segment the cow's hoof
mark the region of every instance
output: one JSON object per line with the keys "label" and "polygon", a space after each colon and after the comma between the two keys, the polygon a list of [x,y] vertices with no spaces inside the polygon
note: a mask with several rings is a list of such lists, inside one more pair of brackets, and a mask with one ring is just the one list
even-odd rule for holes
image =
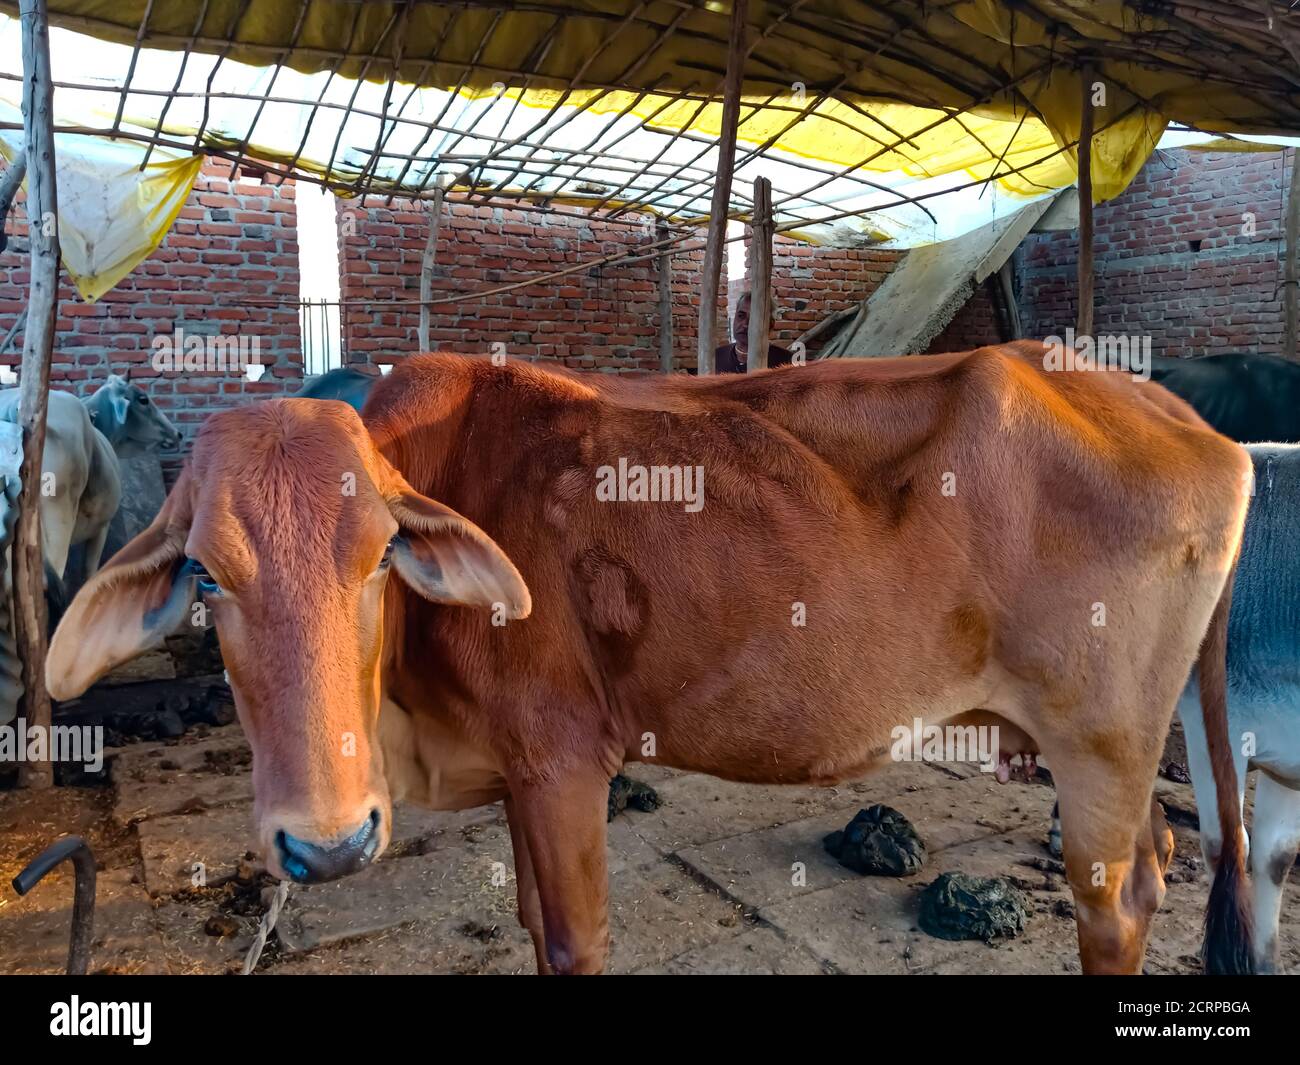
{"label": "cow's hoof", "polygon": [[661,803],[657,792],[650,786],[627,777],[619,773],[610,782],[608,796],[607,821],[611,821],[628,806],[646,813],[658,809]]}

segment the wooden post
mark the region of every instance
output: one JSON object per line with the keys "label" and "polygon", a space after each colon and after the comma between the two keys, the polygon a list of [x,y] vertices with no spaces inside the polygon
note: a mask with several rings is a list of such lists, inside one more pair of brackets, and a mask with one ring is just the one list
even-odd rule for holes
{"label": "wooden post", "polygon": [[[43,727],[48,738],[52,719],[50,699],[44,681],[47,616],[43,582],[43,556],[39,504],[49,382],[56,315],[59,255],[49,36],[46,0],[20,0],[23,70],[23,112],[28,175],[27,211],[31,260],[30,283],[20,382],[19,419],[22,435],[21,488],[13,556],[14,615],[27,725]],[[23,781],[30,788],[48,788],[55,782],[46,744],[47,760],[24,762]]]}
{"label": "wooden post", "polygon": [[1093,332],[1094,308],[1094,230],[1091,161],[1091,148],[1095,118],[1092,98],[1093,68],[1087,66],[1082,69],[1081,126],[1077,153],[1078,157],[1079,225],[1078,284],[1079,307],[1076,336],[1091,336]]}
{"label": "wooden post", "polygon": [[1002,296],[1006,310],[1007,328],[1011,335],[1006,340],[1013,341],[1023,337],[1023,325],[1020,316],[1014,288],[1013,265],[1012,259],[1008,258],[998,270],[998,279]]}
{"label": "wooden post", "polygon": [[712,375],[715,367],[715,326],[719,291],[721,263],[729,205],[746,52],[745,33],[748,0],[732,0],[727,70],[724,82],[724,96],[718,152],[718,169],[713,191],[702,277],[697,350],[697,372],[699,376]]}
{"label": "wooden post", "polygon": [[432,273],[441,224],[444,195],[444,187],[440,184],[436,187],[431,209],[430,231],[422,256],[420,282],[420,297],[421,301],[418,336],[419,351],[425,352],[430,350],[430,309],[428,302],[432,297]]}
{"label": "wooden post", "polygon": [[[672,311],[672,265],[670,249],[665,246],[658,257],[659,313],[659,338],[660,368],[662,373],[671,373],[673,369],[674,343]],[[655,228],[656,242],[663,242],[669,238],[668,225],[662,220],[658,220]]]}
{"label": "wooden post", "polygon": [[1291,360],[1297,359],[1297,309],[1300,304],[1300,295],[1297,291],[1297,284],[1300,279],[1297,268],[1297,246],[1300,241],[1300,150],[1293,149],[1293,161],[1290,187],[1288,195],[1286,225],[1285,295],[1284,299],[1285,315],[1284,356]]}
{"label": "wooden post", "polygon": [[747,342],[747,372],[767,368],[770,327],[772,316],[772,245],[774,234],[770,180],[759,176],[754,182],[753,199],[753,223],[751,228],[749,286],[750,296],[750,313]]}

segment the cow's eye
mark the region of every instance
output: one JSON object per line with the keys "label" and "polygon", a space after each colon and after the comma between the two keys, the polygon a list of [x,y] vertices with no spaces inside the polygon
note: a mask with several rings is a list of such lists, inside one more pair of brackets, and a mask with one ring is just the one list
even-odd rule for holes
{"label": "cow's eye", "polygon": [[147,406],[149,404],[149,400],[148,396],[144,394],[140,394],[137,398],[137,402],[141,405]]}
{"label": "cow's eye", "polygon": [[378,565],[378,570],[383,571],[389,567],[394,549],[394,541],[389,541],[386,547]]}
{"label": "cow's eye", "polygon": [[190,574],[196,578],[198,591],[204,595],[216,595],[220,593],[220,587],[202,564],[193,559],[187,559],[185,565]]}

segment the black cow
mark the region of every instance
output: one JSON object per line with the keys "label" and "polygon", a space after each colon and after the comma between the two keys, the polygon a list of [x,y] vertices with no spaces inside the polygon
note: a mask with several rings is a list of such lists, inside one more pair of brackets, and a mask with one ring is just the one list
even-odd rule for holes
{"label": "black cow", "polygon": [[370,389],[380,376],[375,371],[367,372],[350,366],[333,369],[307,383],[294,395],[299,398],[339,400],[349,404],[360,413]]}
{"label": "black cow", "polygon": [[1300,442],[1300,364],[1273,355],[1232,353],[1186,359],[1159,357],[1152,358],[1152,378],[1191,404],[1197,412],[1219,432],[1241,443],[1266,442]]}

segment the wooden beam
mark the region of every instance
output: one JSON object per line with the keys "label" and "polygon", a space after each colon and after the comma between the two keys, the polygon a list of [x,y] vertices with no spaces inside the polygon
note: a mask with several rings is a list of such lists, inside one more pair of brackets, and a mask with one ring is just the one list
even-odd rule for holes
{"label": "wooden beam", "polygon": [[1095,81],[1093,68],[1085,66],[1081,72],[1082,82],[1080,135],[1077,148],[1080,221],[1079,225],[1078,290],[1079,305],[1076,336],[1091,336],[1093,332],[1094,310],[1094,222],[1091,161],[1091,150],[1095,118],[1091,84]]}
{"label": "wooden beam", "polygon": [[746,51],[745,34],[748,0],[732,0],[727,70],[724,82],[724,95],[718,151],[718,172],[714,183],[702,276],[697,351],[697,375],[711,375],[715,368],[715,326],[717,314],[721,266],[734,163]]}
{"label": "wooden beam", "polygon": [[1297,357],[1297,310],[1300,305],[1300,295],[1297,291],[1297,285],[1300,280],[1300,273],[1297,268],[1297,246],[1300,242],[1300,150],[1292,149],[1293,159],[1290,188],[1288,194],[1286,223],[1285,272],[1284,304],[1285,310],[1284,357],[1294,361]]}
{"label": "wooden beam", "polygon": [[656,235],[658,242],[663,243],[663,250],[658,258],[659,324],[659,338],[660,368],[662,373],[672,373],[673,369],[674,343],[672,309],[672,266],[671,253],[667,242],[669,238],[668,227],[662,219],[656,222]]}
{"label": "wooden beam", "polygon": [[[31,261],[29,294],[19,389],[19,421],[22,432],[21,486],[13,559],[15,634],[20,659],[27,724],[44,728],[48,737],[52,718],[50,700],[44,681],[47,617],[43,578],[43,556],[39,506],[48,391],[56,315],[59,256],[55,155],[47,0],[20,0],[24,81],[23,108],[28,176],[27,210]],[[30,788],[48,788],[55,783],[47,745],[46,759],[23,763],[23,781]]]}
{"label": "wooden beam", "polygon": [[861,309],[861,304],[855,304],[854,306],[834,311],[803,333],[796,339],[796,343],[802,343],[806,347],[816,338],[828,330],[842,324],[850,318],[855,317]]}
{"label": "wooden beam", "polygon": [[1023,324],[1019,311],[1014,289],[1013,260],[1008,258],[998,270],[998,279],[1006,314],[1006,324],[1011,335],[1005,339],[1012,341],[1023,338]]}
{"label": "wooden beam", "polygon": [[750,297],[750,313],[747,342],[747,373],[766,368],[773,303],[772,296],[772,247],[774,223],[772,212],[771,183],[767,178],[759,177],[754,182],[753,207],[753,221],[751,229],[749,285]]}
{"label": "wooden beam", "polygon": [[432,297],[432,275],[443,212],[444,188],[440,184],[436,187],[430,210],[430,230],[422,256],[420,280],[420,309],[418,333],[418,345],[421,352],[430,351],[430,320],[431,314],[430,301]]}

